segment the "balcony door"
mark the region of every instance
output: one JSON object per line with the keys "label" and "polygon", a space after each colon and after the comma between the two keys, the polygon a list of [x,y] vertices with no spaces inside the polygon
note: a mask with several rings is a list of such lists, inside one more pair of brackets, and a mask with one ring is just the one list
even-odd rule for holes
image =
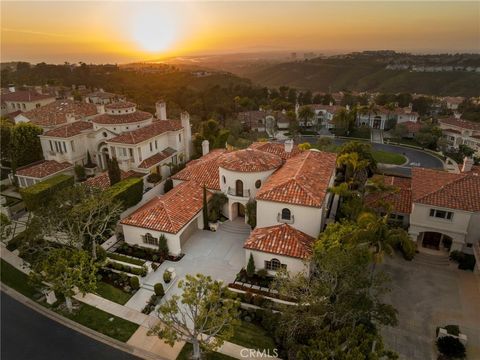
{"label": "balcony door", "polygon": [[236,196],[242,196],[243,198],[243,182],[240,180],[236,180],[235,192]]}

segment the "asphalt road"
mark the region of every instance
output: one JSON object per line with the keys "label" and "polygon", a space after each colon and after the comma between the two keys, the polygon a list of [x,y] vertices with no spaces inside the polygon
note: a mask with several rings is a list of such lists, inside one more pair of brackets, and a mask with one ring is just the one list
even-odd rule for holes
{"label": "asphalt road", "polygon": [[[443,164],[441,160],[434,156],[422,151],[416,149],[387,144],[371,143],[373,149],[402,154],[408,158],[408,163],[404,166],[389,166],[388,171],[392,173],[396,173],[402,175],[411,175],[411,167],[420,167],[436,169],[443,169]],[[302,137],[302,142],[309,142],[314,143],[318,140],[313,136],[309,136],[307,137]],[[350,140],[345,139],[334,139],[334,144],[340,145]]]}
{"label": "asphalt road", "polygon": [[55,360],[59,359],[78,360],[132,360],[138,358],[132,355],[111,347],[73,330],[39,313],[24,305],[2,292],[1,297],[1,360]]}

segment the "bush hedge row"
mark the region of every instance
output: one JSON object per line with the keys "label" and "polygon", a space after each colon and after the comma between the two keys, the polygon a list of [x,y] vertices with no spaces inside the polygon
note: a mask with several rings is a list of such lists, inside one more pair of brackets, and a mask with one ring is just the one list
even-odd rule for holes
{"label": "bush hedge row", "polygon": [[51,200],[52,196],[60,190],[74,185],[74,176],[70,175],[61,174],[50,178],[28,187],[20,189],[20,193],[24,202],[26,206],[29,211],[34,211],[43,207]]}
{"label": "bush hedge row", "polygon": [[130,177],[117,183],[110,187],[107,191],[114,200],[121,202],[124,208],[126,209],[135,205],[141,201],[143,194],[143,178]]}
{"label": "bush hedge row", "polygon": [[127,265],[115,262],[110,262],[105,265],[108,267],[116,270],[125,272],[130,273],[136,275],[142,276],[142,277],[147,275],[147,268],[144,266],[140,268],[136,267],[132,267]]}

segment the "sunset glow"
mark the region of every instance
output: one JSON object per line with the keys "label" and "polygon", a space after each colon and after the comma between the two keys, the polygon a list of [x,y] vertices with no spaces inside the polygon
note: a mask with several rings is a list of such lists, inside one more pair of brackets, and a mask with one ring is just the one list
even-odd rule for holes
{"label": "sunset glow", "polygon": [[65,61],[110,62],[156,59],[170,56],[232,52],[277,51],[315,51],[327,53],[371,49],[388,49],[419,52],[453,52],[457,51],[478,52],[480,40],[480,6],[478,2],[303,2],[184,2],[164,3],[142,2],[2,2],[2,24],[1,61],[8,61],[22,59],[33,61],[61,62]]}

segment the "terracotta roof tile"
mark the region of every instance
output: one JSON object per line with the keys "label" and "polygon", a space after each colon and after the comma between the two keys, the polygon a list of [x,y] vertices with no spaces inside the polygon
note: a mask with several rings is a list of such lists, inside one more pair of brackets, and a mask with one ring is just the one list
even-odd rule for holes
{"label": "terracotta roof tile", "polygon": [[480,177],[473,172],[457,174],[440,171],[436,170],[420,168],[412,168],[412,199],[414,203],[418,203],[473,212],[480,211]]}
{"label": "terracotta roof tile", "polygon": [[244,245],[245,249],[253,250],[291,257],[305,259],[309,258],[312,253],[312,249],[315,239],[312,237],[286,224],[285,224],[261,228],[256,228],[250,235]]}
{"label": "terracotta roof tile", "polygon": [[[132,214],[121,221],[121,224],[144,228],[162,232],[176,234],[196,216],[201,210],[203,206],[203,189],[201,185],[193,181],[189,181],[180,184],[176,186],[166,194],[162,196],[156,197],[137,210]],[[207,191],[208,198],[212,195]]]}
{"label": "terracotta roof tile", "polygon": [[138,122],[145,121],[149,119],[153,119],[153,117],[150,113],[138,110],[127,114],[108,114],[104,113],[96,117],[92,120],[94,123],[101,124],[125,124]]}
{"label": "terracotta roof tile", "polygon": [[406,122],[401,123],[398,125],[404,125],[409,133],[414,133],[419,132],[422,127],[422,124],[418,122],[408,121]]}
{"label": "terracotta roof tile", "polygon": [[276,169],[282,165],[282,160],[279,156],[266,152],[249,148],[246,149],[238,150],[226,153],[219,159],[219,166],[228,170],[242,172],[261,172]]}
{"label": "terracotta roof tile", "polygon": [[7,101],[30,102],[46,99],[54,98],[53,96],[40,94],[37,92],[29,90],[19,90],[21,91],[17,91],[4,94],[1,95],[1,101],[3,102]]}
{"label": "terracotta roof tile", "polygon": [[[110,180],[107,171],[104,172],[88,179],[83,183],[87,186],[97,188],[103,190],[104,190],[110,187]],[[145,174],[140,174],[135,172],[131,170],[127,172],[121,170],[121,180],[123,180],[132,177],[143,177],[144,175]]]}
{"label": "terracotta roof tile", "polygon": [[107,141],[108,142],[128,144],[136,144],[147,140],[166,132],[171,131],[175,131],[183,129],[180,120],[157,120],[152,122],[152,124],[142,127],[138,129],[122,133],[119,135]]}
{"label": "terracotta roof tile", "polygon": [[44,133],[43,136],[57,137],[62,138],[68,138],[79,134],[83,131],[87,130],[91,130],[93,128],[93,124],[91,122],[83,121],[77,121],[72,123],[57,127]]}
{"label": "terracotta roof tile", "polygon": [[447,128],[449,129],[442,129],[442,131],[448,132],[452,133],[461,134],[461,131],[453,129]]}
{"label": "terracotta roof tile", "polygon": [[460,128],[472,130],[480,130],[480,122],[476,122],[465,120],[454,118],[447,118],[443,119],[439,119],[440,124],[445,124],[458,127]]}
{"label": "terracotta roof tile", "polygon": [[335,172],[336,166],[336,154],[309,150],[287,160],[283,167],[279,169],[265,182],[256,195],[257,200],[264,200],[289,203],[306,206],[321,207],[327,192],[330,181]]}
{"label": "terracotta roof tile", "polygon": [[299,146],[294,146],[291,152],[286,152],[284,144],[268,142],[256,142],[252,144],[251,143],[250,148],[262,151],[276,155],[281,157],[284,161],[292,157],[301,153],[302,151],[297,147]]}
{"label": "terracotta roof tile", "polygon": [[122,109],[127,108],[136,107],[136,104],[132,102],[124,101],[119,101],[108,104],[106,104],[105,107],[107,109]]}
{"label": "terracotta roof tile", "polygon": [[68,100],[58,100],[54,102],[38,108],[23,113],[23,115],[33,123],[40,126],[55,126],[67,123],[67,115],[71,115],[78,119],[84,120],[87,117],[93,116],[98,113],[95,105],[87,103]]}
{"label": "terracotta roof tile", "polygon": [[167,148],[162,151],[153,155],[150,157],[144,160],[139,164],[138,168],[143,168],[147,169],[155,165],[176,153],[176,150],[171,148]]}
{"label": "terracotta roof tile", "polygon": [[40,162],[17,169],[16,175],[35,178],[40,179],[60,172],[68,169],[73,168],[73,165],[67,162],[60,163],[56,161],[52,160],[45,160]]}
{"label": "terracotta roof tile", "polygon": [[399,213],[410,214],[412,209],[412,199],[411,180],[410,178],[406,178],[394,176],[386,176],[383,178],[384,184],[396,187],[397,191],[393,193],[392,192],[368,194],[365,198],[365,203],[370,206],[375,208],[381,205],[381,202],[385,202],[391,204],[393,207],[393,213]]}
{"label": "terracotta roof tile", "polygon": [[214,149],[204,156],[196,160],[190,161],[184,169],[172,176],[172,179],[186,181],[194,180],[201,184],[205,184],[208,189],[216,190],[220,190],[219,177],[219,158],[227,151],[224,149]]}

